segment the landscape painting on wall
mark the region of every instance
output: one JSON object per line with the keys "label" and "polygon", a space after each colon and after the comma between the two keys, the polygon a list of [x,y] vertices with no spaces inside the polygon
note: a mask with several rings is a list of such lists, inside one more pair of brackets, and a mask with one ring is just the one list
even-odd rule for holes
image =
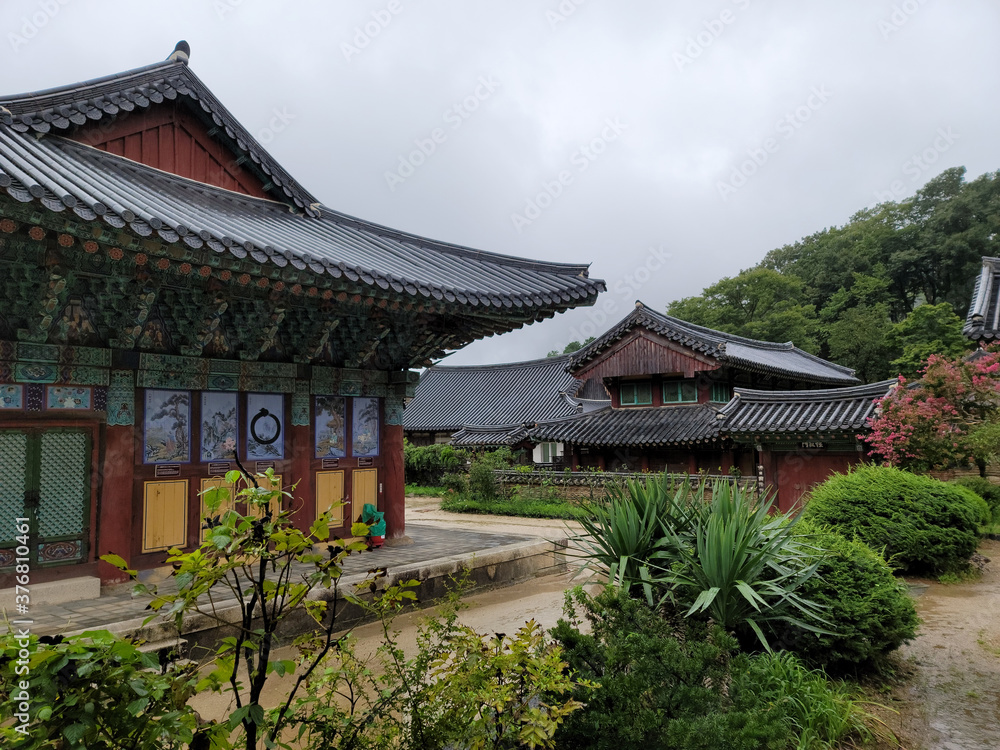
{"label": "landscape painting on wall", "polygon": [[280,394],[247,394],[247,459],[252,460],[267,460],[282,459],[284,455],[284,397]]}
{"label": "landscape painting on wall", "polygon": [[345,398],[338,396],[316,396],[315,401],[315,458],[346,457],[346,415]]}
{"label": "landscape painting on wall", "polygon": [[163,463],[186,462],[190,460],[190,393],[185,391],[146,390],[145,397],[144,440],[144,463]]}
{"label": "landscape painting on wall", "polygon": [[201,416],[201,460],[205,462],[232,460],[237,441],[237,393],[212,391],[202,393]]}
{"label": "landscape painting on wall", "polygon": [[358,457],[378,456],[379,452],[379,402],[377,398],[365,398],[355,397],[353,401],[353,418],[352,422],[353,444],[353,456]]}

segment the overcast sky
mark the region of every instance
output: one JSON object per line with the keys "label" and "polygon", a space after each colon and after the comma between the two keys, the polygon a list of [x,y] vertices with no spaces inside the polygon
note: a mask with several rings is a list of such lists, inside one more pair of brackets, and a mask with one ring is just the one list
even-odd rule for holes
{"label": "overcast sky", "polygon": [[164,59],[180,38],[192,46],[191,68],[300,183],[333,209],[432,238],[539,260],[591,263],[591,275],[609,282],[595,308],[582,308],[504,336],[473,344],[445,360],[451,365],[531,359],[603,329],[626,314],[638,297],[655,309],[758,262],[767,251],[829,226],[844,224],[854,212],[885,199],[905,197],[946,167],[965,165],[971,178],[1000,168],[997,82],[1000,65],[1000,4],[995,0],[731,0],[655,2],[644,0],[340,0],[333,2],[282,0],[1,0],[5,40],[0,41],[0,89],[5,94],[41,89],[129,69]]}

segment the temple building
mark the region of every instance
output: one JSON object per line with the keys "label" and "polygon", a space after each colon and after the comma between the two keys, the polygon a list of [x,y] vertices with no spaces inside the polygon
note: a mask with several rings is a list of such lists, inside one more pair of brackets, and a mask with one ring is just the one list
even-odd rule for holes
{"label": "temple building", "polygon": [[[787,343],[774,343],[748,339],[695,325],[654,311],[639,301],[631,313],[597,339],[565,359],[564,372],[579,384],[573,393],[603,394],[606,400],[572,398],[570,413],[547,419],[533,416],[536,410],[507,408],[502,422],[488,422],[489,408],[463,410],[468,422],[453,434],[453,443],[462,447],[516,445],[534,449],[549,444],[549,454],[558,466],[574,470],[640,471],[757,476],[761,488],[772,487],[783,510],[793,507],[811,485],[867,457],[861,437],[875,408],[875,400],[885,395],[896,381],[861,385],[852,370],[821,359]],[[489,390],[468,386],[468,379],[453,378],[448,393],[436,392],[435,403],[514,404],[530,402],[521,388],[503,392],[500,384]],[[423,381],[410,408],[423,408]],[[556,395],[551,383],[541,395],[554,404]]]}
{"label": "temple building", "polygon": [[76,575],[117,581],[118,573],[97,558],[115,552],[139,569],[160,566],[169,547],[192,548],[201,539],[201,490],[222,482],[238,457],[250,471],[273,469],[279,483],[297,483],[294,495],[300,525],[339,502],[332,531],[344,535],[367,502],[385,512],[390,540],[404,536],[403,408],[417,384],[417,369],[476,339],[512,330],[594,300],[605,284],[588,276],[587,266],[517,259],[431,240],[341,214],[325,206],[279,165],[191,71],[185,42],[164,62],[72,85],[0,99],[0,473],[0,506],[6,519],[31,518],[29,540],[15,540],[13,521],[0,532],[0,587],[9,586],[15,559],[27,548],[35,582]]}

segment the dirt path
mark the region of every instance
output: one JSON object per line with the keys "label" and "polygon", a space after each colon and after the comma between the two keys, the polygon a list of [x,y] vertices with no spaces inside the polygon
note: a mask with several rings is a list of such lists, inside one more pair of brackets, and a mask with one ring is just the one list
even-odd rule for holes
{"label": "dirt path", "polygon": [[902,649],[902,655],[915,666],[915,676],[893,694],[899,714],[890,722],[908,750],[1000,750],[1000,542],[987,540],[979,551],[991,560],[979,582],[949,585],[925,581],[912,581],[918,594],[917,609],[923,621],[917,639]]}

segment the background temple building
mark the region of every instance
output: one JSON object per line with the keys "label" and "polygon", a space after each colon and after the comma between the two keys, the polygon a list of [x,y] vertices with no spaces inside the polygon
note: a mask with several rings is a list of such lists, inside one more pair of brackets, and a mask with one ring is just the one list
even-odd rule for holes
{"label": "background temple building", "polygon": [[[468,422],[454,434],[454,445],[487,448],[498,445],[553,446],[548,454],[560,457],[556,463],[569,469],[593,468],[615,471],[659,471],[757,476],[761,485],[775,488],[781,508],[792,508],[808,487],[866,457],[858,435],[865,430],[876,400],[886,394],[895,380],[862,386],[851,370],[810,355],[790,343],[778,344],[739,337],[698,326],[655,312],[638,301],[634,310],[610,330],[573,355],[548,360],[590,392],[600,389],[611,397],[606,402],[567,398],[576,412],[549,419],[537,418],[531,408],[505,410],[503,422],[488,422],[489,408],[463,410]],[[476,387],[463,387],[468,379],[455,377],[447,394],[441,387],[446,380],[432,368],[423,377],[434,384],[433,403],[533,403],[519,390],[503,391],[499,383],[484,394]],[[410,409],[422,410],[431,391],[422,380]],[[535,396],[556,403],[557,392],[547,380],[538,382],[549,390]]]}
{"label": "background temple building", "polygon": [[[294,494],[300,525],[343,499],[333,531],[344,534],[369,501],[385,512],[389,538],[404,535],[403,406],[416,385],[418,368],[473,340],[517,328],[575,306],[592,304],[604,282],[588,278],[587,266],[526,261],[437,242],[342,215],[321,204],[276,162],[190,70],[185,42],[164,62],[62,88],[0,99],[0,474],[0,508],[5,518],[31,517],[30,552],[34,582],[65,576],[117,576],[98,556],[113,551],[140,569],[161,565],[168,547],[190,548],[200,540],[201,493],[235,467],[234,451],[252,472],[272,467],[280,483],[299,482]],[[0,587],[10,584],[17,543],[11,522],[0,533]]]}

